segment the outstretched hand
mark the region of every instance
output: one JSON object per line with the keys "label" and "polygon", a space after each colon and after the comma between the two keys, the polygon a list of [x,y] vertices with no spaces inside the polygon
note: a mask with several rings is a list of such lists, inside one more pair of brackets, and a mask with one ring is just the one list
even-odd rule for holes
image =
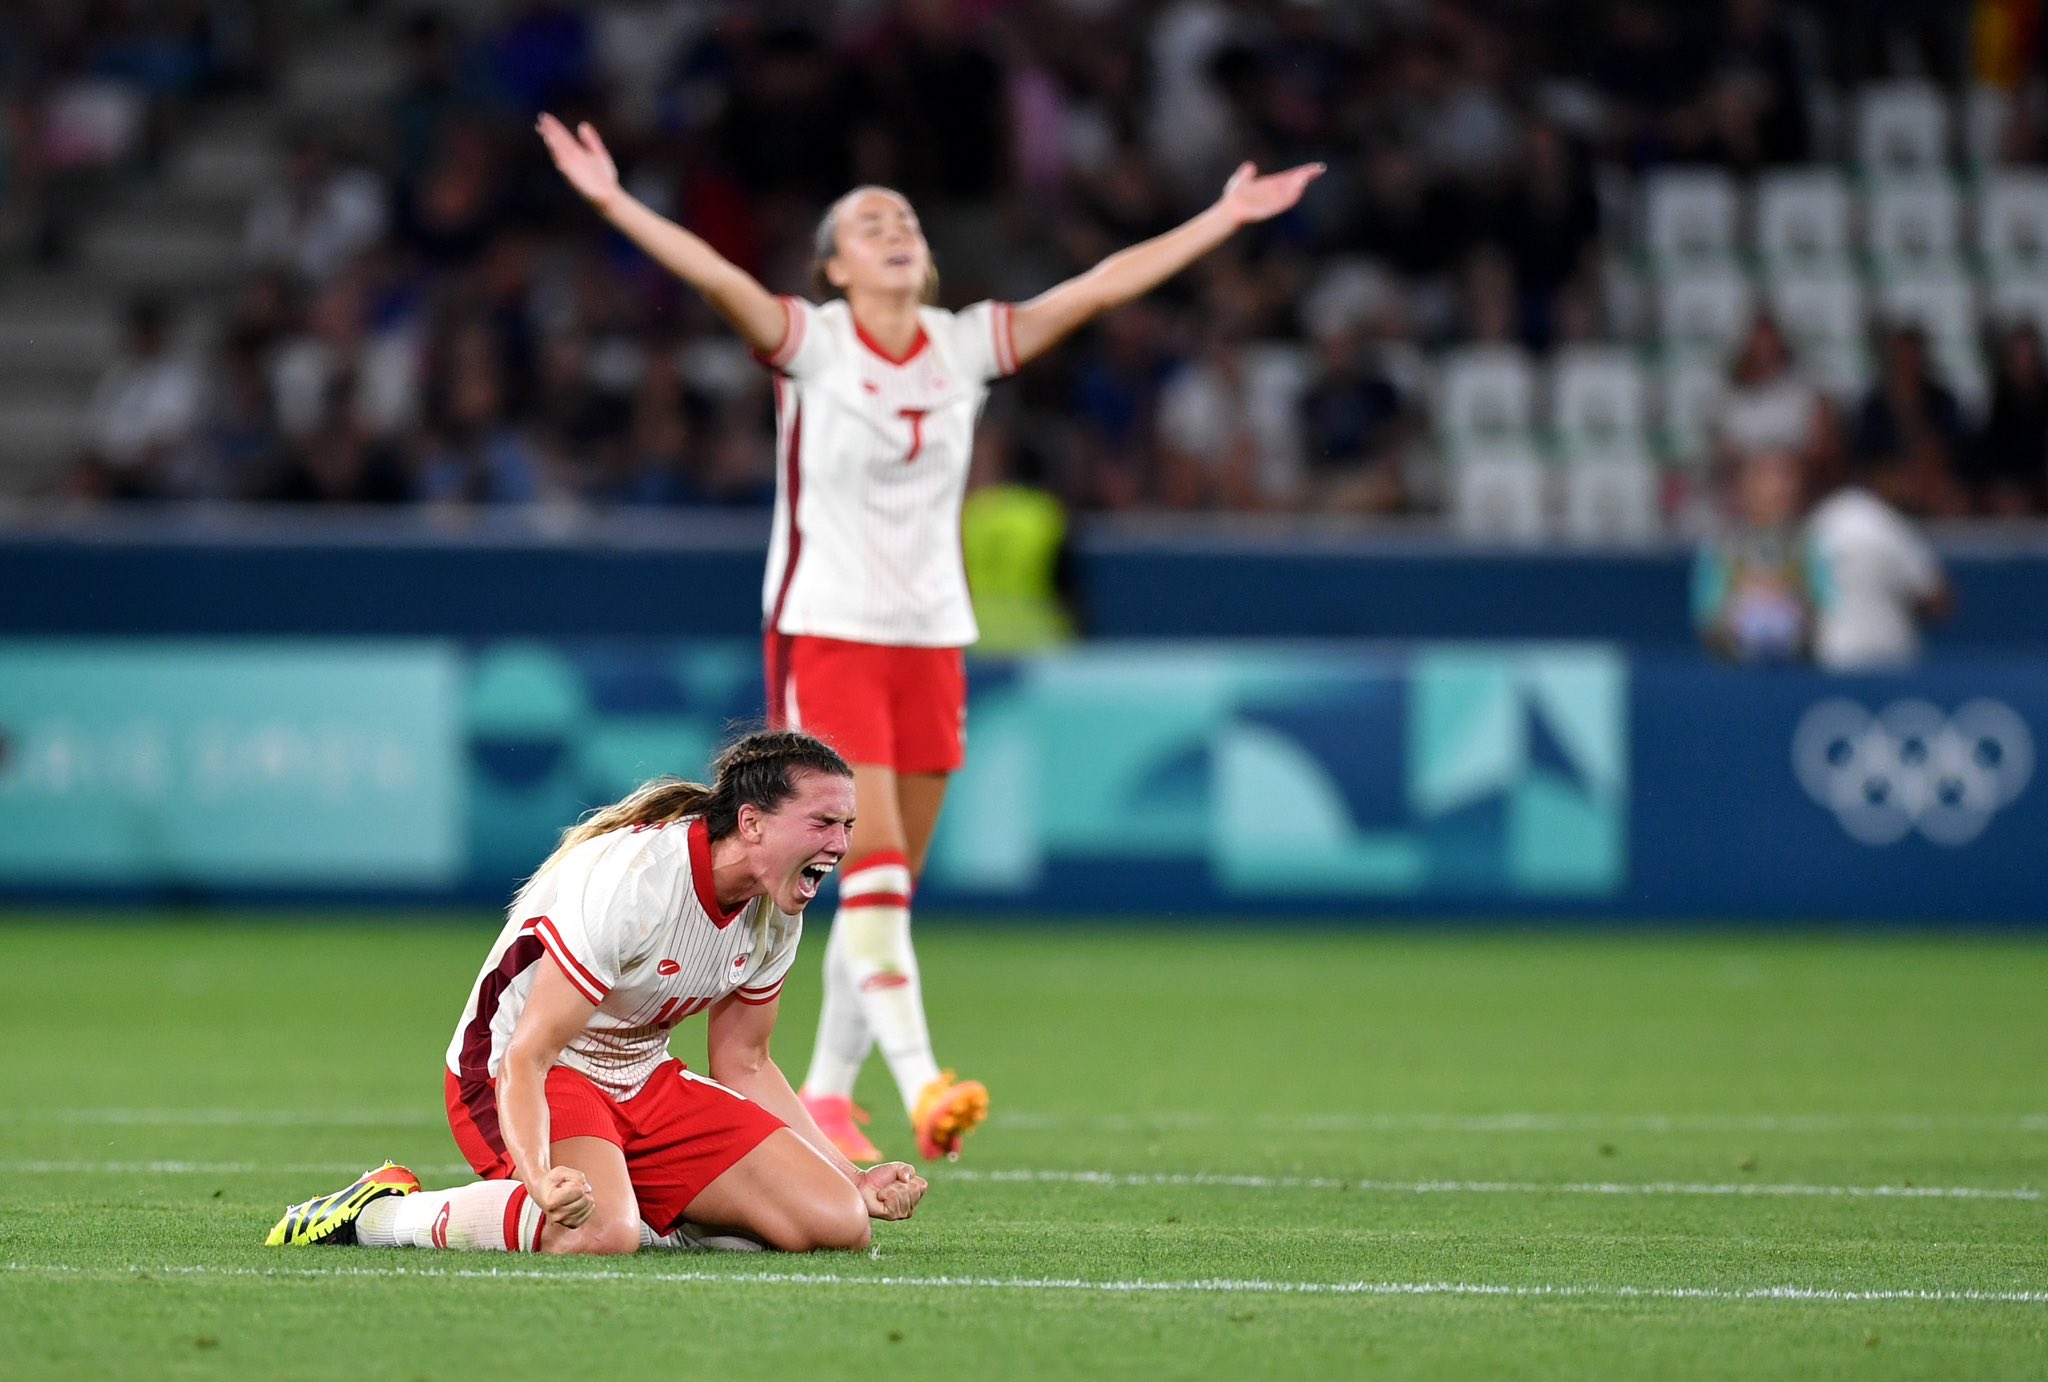
{"label": "outstretched hand", "polygon": [[580,123],[574,134],[555,115],[543,113],[536,122],[536,128],[560,172],[584,199],[600,206],[619,191],[619,178],[616,165],[594,127],[587,122]]}
{"label": "outstretched hand", "polygon": [[886,1220],[901,1220],[909,1218],[927,1190],[929,1184],[907,1163],[889,1161],[861,1171],[857,1180],[859,1192],[871,1218]]}
{"label": "outstretched hand", "polygon": [[1239,165],[1229,180],[1217,204],[1240,225],[1263,221],[1283,213],[1297,204],[1309,183],[1324,173],[1326,165],[1319,163],[1306,164],[1276,173],[1260,175],[1251,161]]}

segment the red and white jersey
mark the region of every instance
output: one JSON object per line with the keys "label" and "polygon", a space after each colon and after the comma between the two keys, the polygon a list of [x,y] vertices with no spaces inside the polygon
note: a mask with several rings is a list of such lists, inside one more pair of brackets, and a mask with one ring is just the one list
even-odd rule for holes
{"label": "red and white jersey", "polygon": [[483,966],[447,1053],[447,1067],[463,1080],[493,1080],[544,957],[551,956],[575,988],[599,1007],[588,1026],[566,1048],[559,1059],[620,1101],[633,1097],[668,1054],[669,1031],[680,1021],[735,993],[742,1002],[762,1005],[775,999],[798,950],[802,917],[782,913],[764,896],[723,914],[713,891],[709,834],[701,819],[693,818],[663,827],[628,827],[580,843],[524,889]]}
{"label": "red and white jersey", "polygon": [[860,329],[843,299],[820,305],[784,296],[788,325],[784,341],[764,363],[777,370],[778,496],[763,596],[767,630],[895,646],[965,647],[977,637],[961,552],[960,515],[976,424],[990,382],[1016,370],[1008,304],[983,302],[958,313],[927,307],[920,310],[920,332],[906,355],[891,359]]}

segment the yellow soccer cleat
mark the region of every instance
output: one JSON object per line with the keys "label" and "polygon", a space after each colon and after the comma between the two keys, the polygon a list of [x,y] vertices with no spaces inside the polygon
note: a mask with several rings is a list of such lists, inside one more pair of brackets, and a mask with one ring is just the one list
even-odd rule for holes
{"label": "yellow soccer cleat", "polygon": [[265,1245],[271,1247],[319,1244],[348,1245],[356,1243],[356,1220],[367,1205],[384,1196],[413,1194],[422,1188],[418,1178],[405,1168],[388,1161],[365,1174],[343,1190],[290,1207],[266,1237]]}
{"label": "yellow soccer cleat", "polygon": [[868,1113],[855,1104],[847,1096],[813,1095],[806,1092],[798,1096],[813,1120],[843,1155],[857,1164],[868,1165],[882,1160],[882,1154],[856,1125],[870,1122]]}
{"label": "yellow soccer cleat", "polygon": [[989,1110],[989,1095],[984,1085],[977,1081],[958,1081],[953,1070],[945,1070],[920,1093],[913,1118],[920,1156],[928,1160],[958,1160],[961,1140],[987,1119]]}

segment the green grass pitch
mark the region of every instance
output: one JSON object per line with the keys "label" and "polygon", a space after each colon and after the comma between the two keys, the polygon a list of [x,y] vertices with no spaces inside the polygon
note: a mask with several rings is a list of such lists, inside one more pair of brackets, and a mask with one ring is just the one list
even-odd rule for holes
{"label": "green grass pitch", "polygon": [[[2048,1366],[2048,945],[2037,939],[1360,933],[920,924],[920,946],[941,1057],[991,1086],[996,1113],[910,1224],[880,1227],[874,1254],[798,1258],[661,1253],[605,1262],[357,1249],[264,1250],[258,1243],[280,1209],[391,1155],[438,1182],[465,1175],[440,1116],[440,1056],[495,924],[485,917],[115,919],[45,912],[0,923],[0,1376],[39,1377],[748,1378],[1266,1377],[2042,1377]],[[800,1078],[816,1007],[816,935],[785,995],[780,1060]],[[862,1085],[887,1152],[911,1150],[879,1064]]]}

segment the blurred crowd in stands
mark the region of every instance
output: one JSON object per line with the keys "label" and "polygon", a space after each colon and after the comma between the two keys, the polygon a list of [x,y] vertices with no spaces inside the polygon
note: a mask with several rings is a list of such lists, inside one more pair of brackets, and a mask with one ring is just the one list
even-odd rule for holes
{"label": "blurred crowd in stands", "polygon": [[[1150,299],[1122,310],[995,392],[978,465],[1046,485],[1074,507],[1408,512],[1444,503],[1428,417],[1433,353],[1476,343],[1517,343],[1540,355],[1579,343],[1636,339],[1614,302],[1608,265],[1633,251],[1629,188],[1651,170],[1698,163],[1743,172],[1842,156],[1838,94],[1871,79],[1916,77],[1954,94],[1983,83],[2014,93],[1999,156],[2028,163],[2040,148],[2040,0],[855,0],[793,7],[739,0],[535,1],[476,31],[431,11],[367,4],[402,52],[403,76],[384,107],[346,128],[295,128],[278,182],[247,214],[247,270],[203,359],[178,352],[168,305],[140,301],[96,403],[95,448],[70,481],[80,495],[669,506],[762,505],[772,494],[769,381],[700,303],[603,227],[556,177],[530,127],[540,109],[597,124],[633,190],[780,291],[804,291],[812,228],[830,198],[861,181],[900,187],[920,209],[950,304],[1024,298],[1205,206],[1241,158],[1269,168],[1320,158],[1331,168],[1298,212],[1246,234]],[[1868,393],[1844,399],[1808,380],[1784,334],[1761,320],[1731,361],[1713,435],[1724,472],[1744,449],[1800,454],[1811,485],[1884,460],[1894,503],[1922,513],[2040,513],[2048,502],[2048,374],[2035,333],[2015,327],[1997,341],[1988,407],[1964,410],[1913,330],[1889,331]],[[11,77],[0,154],[0,206],[35,205],[14,188],[65,176],[96,136],[146,148],[197,93],[256,82],[280,37],[264,0],[9,6],[0,57]],[[61,224],[9,228],[43,254],[62,255]],[[91,108],[113,87],[133,95],[119,121]]]}

